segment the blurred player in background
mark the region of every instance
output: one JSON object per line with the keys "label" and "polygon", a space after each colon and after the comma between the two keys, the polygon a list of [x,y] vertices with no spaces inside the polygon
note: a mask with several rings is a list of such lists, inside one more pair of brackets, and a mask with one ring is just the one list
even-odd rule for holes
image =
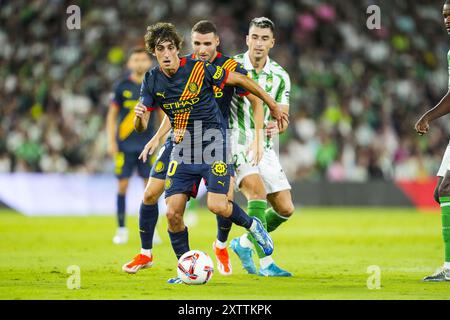
{"label": "blurred player in background", "polygon": [[[280,130],[270,113],[268,107],[264,103],[264,121],[266,125],[267,135],[262,159],[258,166],[251,166],[252,159],[246,151],[255,134],[254,117],[248,105],[248,101],[235,96],[232,103],[230,126],[233,130],[232,151],[236,174],[236,184],[248,200],[247,212],[252,216],[258,217],[266,227],[269,232],[276,230],[280,225],[288,220],[295,210],[290,191],[291,187],[281,166],[278,156],[274,151],[272,137],[280,132],[287,130],[288,122],[284,122]],[[283,112],[288,114],[289,110],[290,78],[287,72],[277,63],[269,58],[269,53],[275,42],[274,33],[274,23],[266,17],[255,18],[250,22],[249,31],[246,40],[248,51],[243,54],[236,55],[234,59],[243,65],[252,79],[256,81],[281,107]],[[231,241],[230,246],[239,257],[245,269],[251,274],[256,274],[256,269],[252,257],[253,249],[255,249],[259,257],[260,267],[258,274],[262,276],[278,276],[287,277],[293,274],[277,266],[271,256],[266,254],[255,245],[255,241],[250,234],[244,234],[240,238],[236,238]],[[267,208],[267,201],[269,201],[271,208]]]}
{"label": "blurred player in background", "polygon": [[140,87],[145,73],[152,65],[152,60],[145,48],[137,47],[130,51],[127,62],[127,68],[130,73],[125,77],[117,82],[110,105],[107,116],[107,124],[108,154],[115,159],[115,174],[118,179],[117,210],[117,215],[118,229],[113,239],[113,243],[118,244],[125,244],[128,240],[128,231],[126,227],[125,215],[126,209],[126,195],[129,180],[135,168],[146,185],[151,166],[148,161],[144,163],[139,161],[138,157],[142,149],[154,133],[153,125],[149,125],[146,131],[140,134],[134,131],[134,107],[138,103],[140,94]]}
{"label": "blurred player in background", "polygon": [[[211,21],[203,20],[195,24],[191,31],[191,42],[194,53],[188,58],[207,61],[215,65],[220,66],[229,71],[235,71],[247,75],[247,71],[232,59],[217,51],[220,41],[216,26]],[[156,227],[156,220],[151,218],[157,215],[157,200],[164,191],[164,182],[167,172],[173,147],[170,135],[158,155],[152,169],[150,180],[145,191],[143,205],[144,209],[140,213],[149,218],[140,219],[148,222],[139,227],[150,232]],[[255,127],[262,128],[263,122],[263,112],[261,100],[243,89],[232,86],[226,86],[222,89],[214,85],[215,99],[222,113],[224,120],[223,126],[227,129],[230,110],[231,98],[235,92],[240,96],[246,96],[249,100],[255,116]],[[142,268],[150,267],[153,258],[151,250],[145,249],[146,243],[142,241],[141,253],[135,256],[133,260],[124,265],[122,269],[129,273],[135,273]],[[217,260],[219,272],[224,275],[230,275],[232,271],[226,244],[218,240],[213,243],[213,247]],[[152,154],[172,127],[166,115],[158,131],[145,147],[140,157],[145,162],[148,154]],[[249,148],[255,155],[255,165],[262,155],[262,142],[255,141]],[[226,219],[231,226],[225,228],[231,229],[232,221],[216,215],[217,219]]]}
{"label": "blurred player in background", "polygon": [[[450,146],[448,146],[445,152],[441,165],[437,174],[439,178],[438,183],[436,187],[434,196],[436,201],[440,204],[441,208],[442,226],[442,232],[444,243],[444,264],[440,270],[433,274],[422,279],[427,282],[435,282],[450,281]],[[450,113],[450,49],[447,55],[448,60],[449,80],[449,89],[446,94],[436,106],[429,110],[419,119],[415,125],[415,129],[421,136],[429,131],[429,122],[439,118],[449,113]],[[443,7],[443,13],[444,23],[448,34],[450,35],[450,0],[447,0]]]}

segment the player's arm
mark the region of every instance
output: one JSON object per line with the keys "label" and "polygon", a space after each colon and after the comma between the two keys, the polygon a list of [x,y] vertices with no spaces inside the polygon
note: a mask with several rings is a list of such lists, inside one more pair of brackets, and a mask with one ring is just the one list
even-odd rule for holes
{"label": "player's arm", "polygon": [[117,121],[119,113],[119,107],[115,102],[111,102],[108,110],[106,123],[107,139],[108,143],[107,147],[107,151],[110,156],[114,156],[118,151],[118,147],[116,139],[117,127]]}
{"label": "player's arm", "polygon": [[450,89],[446,94],[436,106],[429,110],[424,114],[420,118],[415,125],[415,129],[420,135],[427,133],[429,129],[429,122],[430,122],[447,114],[450,113]]}
{"label": "player's arm", "polygon": [[[276,122],[272,121],[273,122],[269,122],[266,127],[266,133],[268,137],[272,137],[276,135],[277,134],[285,132],[288,127],[289,122],[283,122],[281,127],[278,126]],[[283,113],[288,114],[289,114],[289,105],[282,105],[280,104],[281,109]]]}
{"label": "player's arm", "polygon": [[249,101],[252,107],[253,111],[255,130],[255,138],[250,147],[250,151],[252,151],[253,155],[252,165],[257,165],[262,158],[263,154],[263,143],[264,141],[262,131],[263,133],[264,119],[264,114],[263,103],[261,99],[252,94],[248,94],[246,97]]}
{"label": "player's arm", "polygon": [[135,113],[134,122],[134,127],[136,131],[140,133],[144,132],[147,128],[150,117],[151,111],[146,108],[141,102],[138,102],[134,109]]}
{"label": "player's arm", "polygon": [[166,114],[162,121],[158,130],[155,134],[145,146],[138,158],[145,162],[147,161],[148,155],[149,155],[153,154],[156,149],[161,145],[161,141],[166,137],[168,133],[171,129],[171,124],[169,119]]}
{"label": "player's arm", "polygon": [[283,127],[283,122],[288,122],[288,115],[282,112],[280,107],[275,100],[260,87],[254,80],[239,73],[230,71],[226,80],[226,84],[236,86],[243,88],[261,99],[266,103],[269,108],[271,112],[272,117],[276,119],[278,123],[279,127]]}

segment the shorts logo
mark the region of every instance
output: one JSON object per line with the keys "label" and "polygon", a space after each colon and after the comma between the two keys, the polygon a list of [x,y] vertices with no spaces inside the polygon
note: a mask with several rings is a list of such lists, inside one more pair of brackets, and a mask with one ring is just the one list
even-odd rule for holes
{"label": "shorts logo", "polygon": [[155,167],[155,171],[158,173],[162,171],[163,171],[164,167],[164,163],[162,161],[158,161]]}
{"label": "shorts logo", "polygon": [[188,91],[193,94],[196,94],[198,91],[198,85],[194,82],[190,82],[192,83],[189,83],[188,87]]}
{"label": "shorts logo", "polygon": [[213,174],[217,176],[225,176],[227,173],[227,164],[222,161],[215,161],[211,166]]}
{"label": "shorts logo", "polygon": [[169,189],[172,185],[172,180],[171,178],[167,178],[165,181],[165,189]]}
{"label": "shorts logo", "polygon": [[218,66],[216,71],[213,76],[213,79],[217,80],[221,78],[223,73],[223,68]]}
{"label": "shorts logo", "polygon": [[133,94],[132,93],[132,92],[128,90],[124,90],[123,92],[123,96],[126,98],[131,98]]}

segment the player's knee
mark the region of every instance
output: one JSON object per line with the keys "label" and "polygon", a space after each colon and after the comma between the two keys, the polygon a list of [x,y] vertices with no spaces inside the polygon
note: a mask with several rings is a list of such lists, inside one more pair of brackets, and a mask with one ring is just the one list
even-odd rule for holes
{"label": "player's knee", "polygon": [[277,213],[284,217],[289,217],[294,213],[295,209],[295,208],[292,202],[288,202],[290,203],[283,204],[277,208]]}
{"label": "player's knee", "polygon": [[446,196],[450,196],[450,179],[444,178],[438,188],[438,196],[441,197]]}
{"label": "player's knee", "polygon": [[122,180],[123,181],[119,181],[118,188],[118,193],[122,195],[125,195],[127,191],[128,185],[128,181]]}
{"label": "player's knee", "polygon": [[150,189],[146,189],[144,193],[144,198],[143,200],[144,204],[148,205],[152,205],[157,203],[159,198],[159,194]]}
{"label": "player's knee", "polygon": [[265,200],[266,198],[266,192],[263,190],[253,190],[248,193],[248,200]]}
{"label": "player's knee", "polygon": [[208,202],[208,209],[213,213],[220,216],[226,217],[229,215],[227,214],[228,208],[228,204],[225,200],[224,202],[220,201],[222,202]]}
{"label": "player's knee", "polygon": [[177,210],[173,208],[167,208],[166,216],[167,218],[170,229],[173,230],[178,229],[182,224],[183,219],[182,218],[182,212]]}

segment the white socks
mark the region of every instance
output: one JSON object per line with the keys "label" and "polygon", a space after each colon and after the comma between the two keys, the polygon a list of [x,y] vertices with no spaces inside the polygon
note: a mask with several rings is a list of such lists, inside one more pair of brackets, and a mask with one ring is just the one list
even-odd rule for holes
{"label": "white socks", "polygon": [[270,264],[274,262],[271,256],[267,256],[265,257],[260,259],[260,267],[263,268],[267,268]]}
{"label": "white socks", "polygon": [[216,239],[215,243],[215,247],[219,248],[220,249],[225,249],[227,247],[227,243],[226,242],[222,242],[217,239]]}
{"label": "white socks", "polygon": [[145,255],[149,257],[150,257],[152,256],[151,249],[142,249],[141,247],[141,254]]}
{"label": "white socks", "polygon": [[243,247],[247,248],[254,249],[253,243],[249,240],[246,233],[244,234],[240,237],[240,245]]}
{"label": "white socks", "polygon": [[444,269],[450,269],[450,262],[444,262]]}
{"label": "white socks", "polygon": [[[248,239],[247,234],[243,234],[240,238],[240,240],[239,241],[241,246],[247,248],[254,249],[254,246],[252,242]],[[259,259],[261,268],[265,268],[269,266],[270,264],[274,262],[271,256],[266,256],[266,257]]]}

